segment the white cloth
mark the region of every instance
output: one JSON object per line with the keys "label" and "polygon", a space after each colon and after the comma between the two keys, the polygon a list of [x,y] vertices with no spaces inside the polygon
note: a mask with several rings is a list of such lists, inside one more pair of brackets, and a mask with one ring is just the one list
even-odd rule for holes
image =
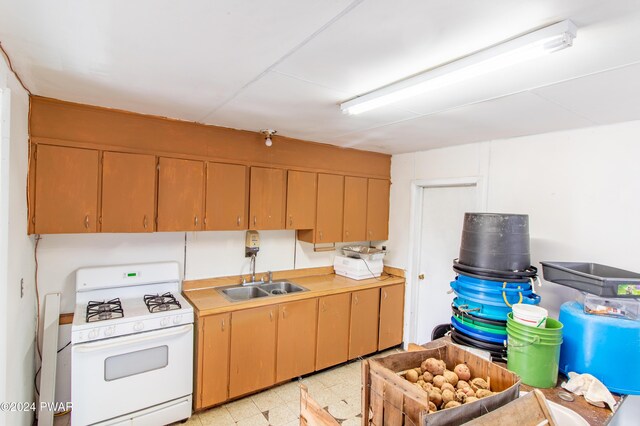
{"label": "white cloth", "polygon": [[612,395],[602,382],[590,374],[580,374],[573,372],[568,372],[569,380],[570,381],[562,383],[562,387],[575,394],[584,396],[585,400],[590,404],[601,407],[605,407],[605,402],[614,413],[617,408],[615,400]]}

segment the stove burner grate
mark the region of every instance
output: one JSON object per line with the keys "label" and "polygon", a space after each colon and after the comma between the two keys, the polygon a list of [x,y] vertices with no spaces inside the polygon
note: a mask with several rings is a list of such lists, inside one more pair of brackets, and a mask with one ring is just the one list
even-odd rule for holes
{"label": "stove burner grate", "polygon": [[144,295],[144,301],[150,313],[154,313],[171,310],[180,309],[181,307],[180,303],[176,299],[170,292],[168,292],[161,295],[158,294],[154,295]]}
{"label": "stove burner grate", "polygon": [[89,301],[87,306],[86,315],[86,322],[92,322],[106,320],[114,318],[120,318],[124,317],[122,306],[119,297],[108,301]]}

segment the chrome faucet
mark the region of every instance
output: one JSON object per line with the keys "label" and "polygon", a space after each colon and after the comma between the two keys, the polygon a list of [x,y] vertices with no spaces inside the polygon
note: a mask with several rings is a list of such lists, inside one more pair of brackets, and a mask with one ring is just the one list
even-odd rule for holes
{"label": "chrome faucet", "polygon": [[256,258],[256,254],[254,253],[252,253],[250,258],[251,278],[250,282],[253,283],[255,283],[256,279],[255,270]]}

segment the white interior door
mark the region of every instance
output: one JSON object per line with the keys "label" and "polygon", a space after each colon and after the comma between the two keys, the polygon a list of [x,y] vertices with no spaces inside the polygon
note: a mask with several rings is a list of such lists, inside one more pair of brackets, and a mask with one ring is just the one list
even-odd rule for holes
{"label": "white interior door", "polygon": [[477,211],[478,191],[477,185],[471,186],[429,187],[423,188],[420,245],[419,274],[423,274],[424,278],[418,281],[417,326],[416,339],[421,344],[430,341],[432,331],[436,325],[450,322],[453,294],[448,294],[450,281],[454,278],[455,274],[452,268],[452,260],[458,257],[464,214],[468,212]]}

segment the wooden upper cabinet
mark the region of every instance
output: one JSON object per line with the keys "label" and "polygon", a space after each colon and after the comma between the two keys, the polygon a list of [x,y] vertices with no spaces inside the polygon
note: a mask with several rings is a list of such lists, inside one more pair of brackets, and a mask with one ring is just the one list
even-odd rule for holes
{"label": "wooden upper cabinet", "polygon": [[403,339],[404,307],[404,284],[397,284],[381,288],[379,326],[379,333],[378,350],[382,350],[402,343]]}
{"label": "wooden upper cabinet", "polygon": [[318,174],[317,200],[316,217],[316,225],[314,230],[306,231],[298,231],[298,239],[313,243],[323,243],[338,242],[342,241],[342,231],[344,196],[344,176],[325,174]]}
{"label": "wooden upper cabinet", "polygon": [[195,231],[203,229],[204,165],[203,161],[197,161],[162,157],[159,161],[158,184],[158,198],[157,231]]}
{"label": "wooden upper cabinet", "polygon": [[149,155],[110,152],[103,152],[101,226],[102,232],[152,232],[154,228],[155,206],[156,160],[155,156]]}
{"label": "wooden upper cabinet", "polygon": [[195,404],[197,408],[203,408],[217,404],[228,399],[229,367],[230,326],[231,314],[227,313],[203,317],[199,321],[199,330],[198,345],[199,349],[198,366],[199,373],[196,379],[197,394]]}
{"label": "wooden upper cabinet", "polygon": [[368,179],[367,215],[367,240],[387,240],[388,234],[390,183],[388,180],[376,179]]}
{"label": "wooden upper cabinet", "polygon": [[351,296],[351,312],[349,350],[349,359],[353,359],[377,351],[378,343],[378,321],[380,298],[380,288],[374,288],[365,290],[353,292]]}
{"label": "wooden upper cabinet", "polygon": [[286,229],[313,229],[315,225],[316,211],[317,181],[317,173],[297,171],[288,171],[287,176],[287,201],[286,224]]}
{"label": "wooden upper cabinet", "polygon": [[277,305],[263,307],[234,312],[232,313],[231,352],[230,358],[229,397],[231,398],[270,386],[275,383],[276,355],[276,335],[278,315],[278,309]]}
{"label": "wooden upper cabinet", "polygon": [[313,372],[315,368],[317,309],[318,300],[314,299],[285,303],[279,306],[279,312],[277,342],[277,356],[276,383]]}
{"label": "wooden upper cabinet", "polygon": [[207,163],[207,176],[205,230],[236,230],[247,229],[248,223],[249,177],[249,168],[243,165],[216,163]]}
{"label": "wooden upper cabinet", "polygon": [[278,229],[285,229],[286,178],[286,171],[281,169],[276,169],[257,167],[251,167],[250,186],[250,204],[249,229],[261,230]]}
{"label": "wooden upper cabinet", "polygon": [[95,150],[53,146],[47,145],[38,145],[36,157],[35,220],[34,232],[40,234],[63,233],[90,233],[98,231],[99,165],[99,152]]}
{"label": "wooden upper cabinet", "polygon": [[368,184],[366,178],[355,177],[345,176],[344,203],[343,242],[358,241],[363,241],[367,240],[366,234],[367,218],[367,202]]}
{"label": "wooden upper cabinet", "polygon": [[319,297],[316,360],[316,370],[320,370],[347,361],[349,349],[349,331],[350,317],[351,295],[350,293]]}

